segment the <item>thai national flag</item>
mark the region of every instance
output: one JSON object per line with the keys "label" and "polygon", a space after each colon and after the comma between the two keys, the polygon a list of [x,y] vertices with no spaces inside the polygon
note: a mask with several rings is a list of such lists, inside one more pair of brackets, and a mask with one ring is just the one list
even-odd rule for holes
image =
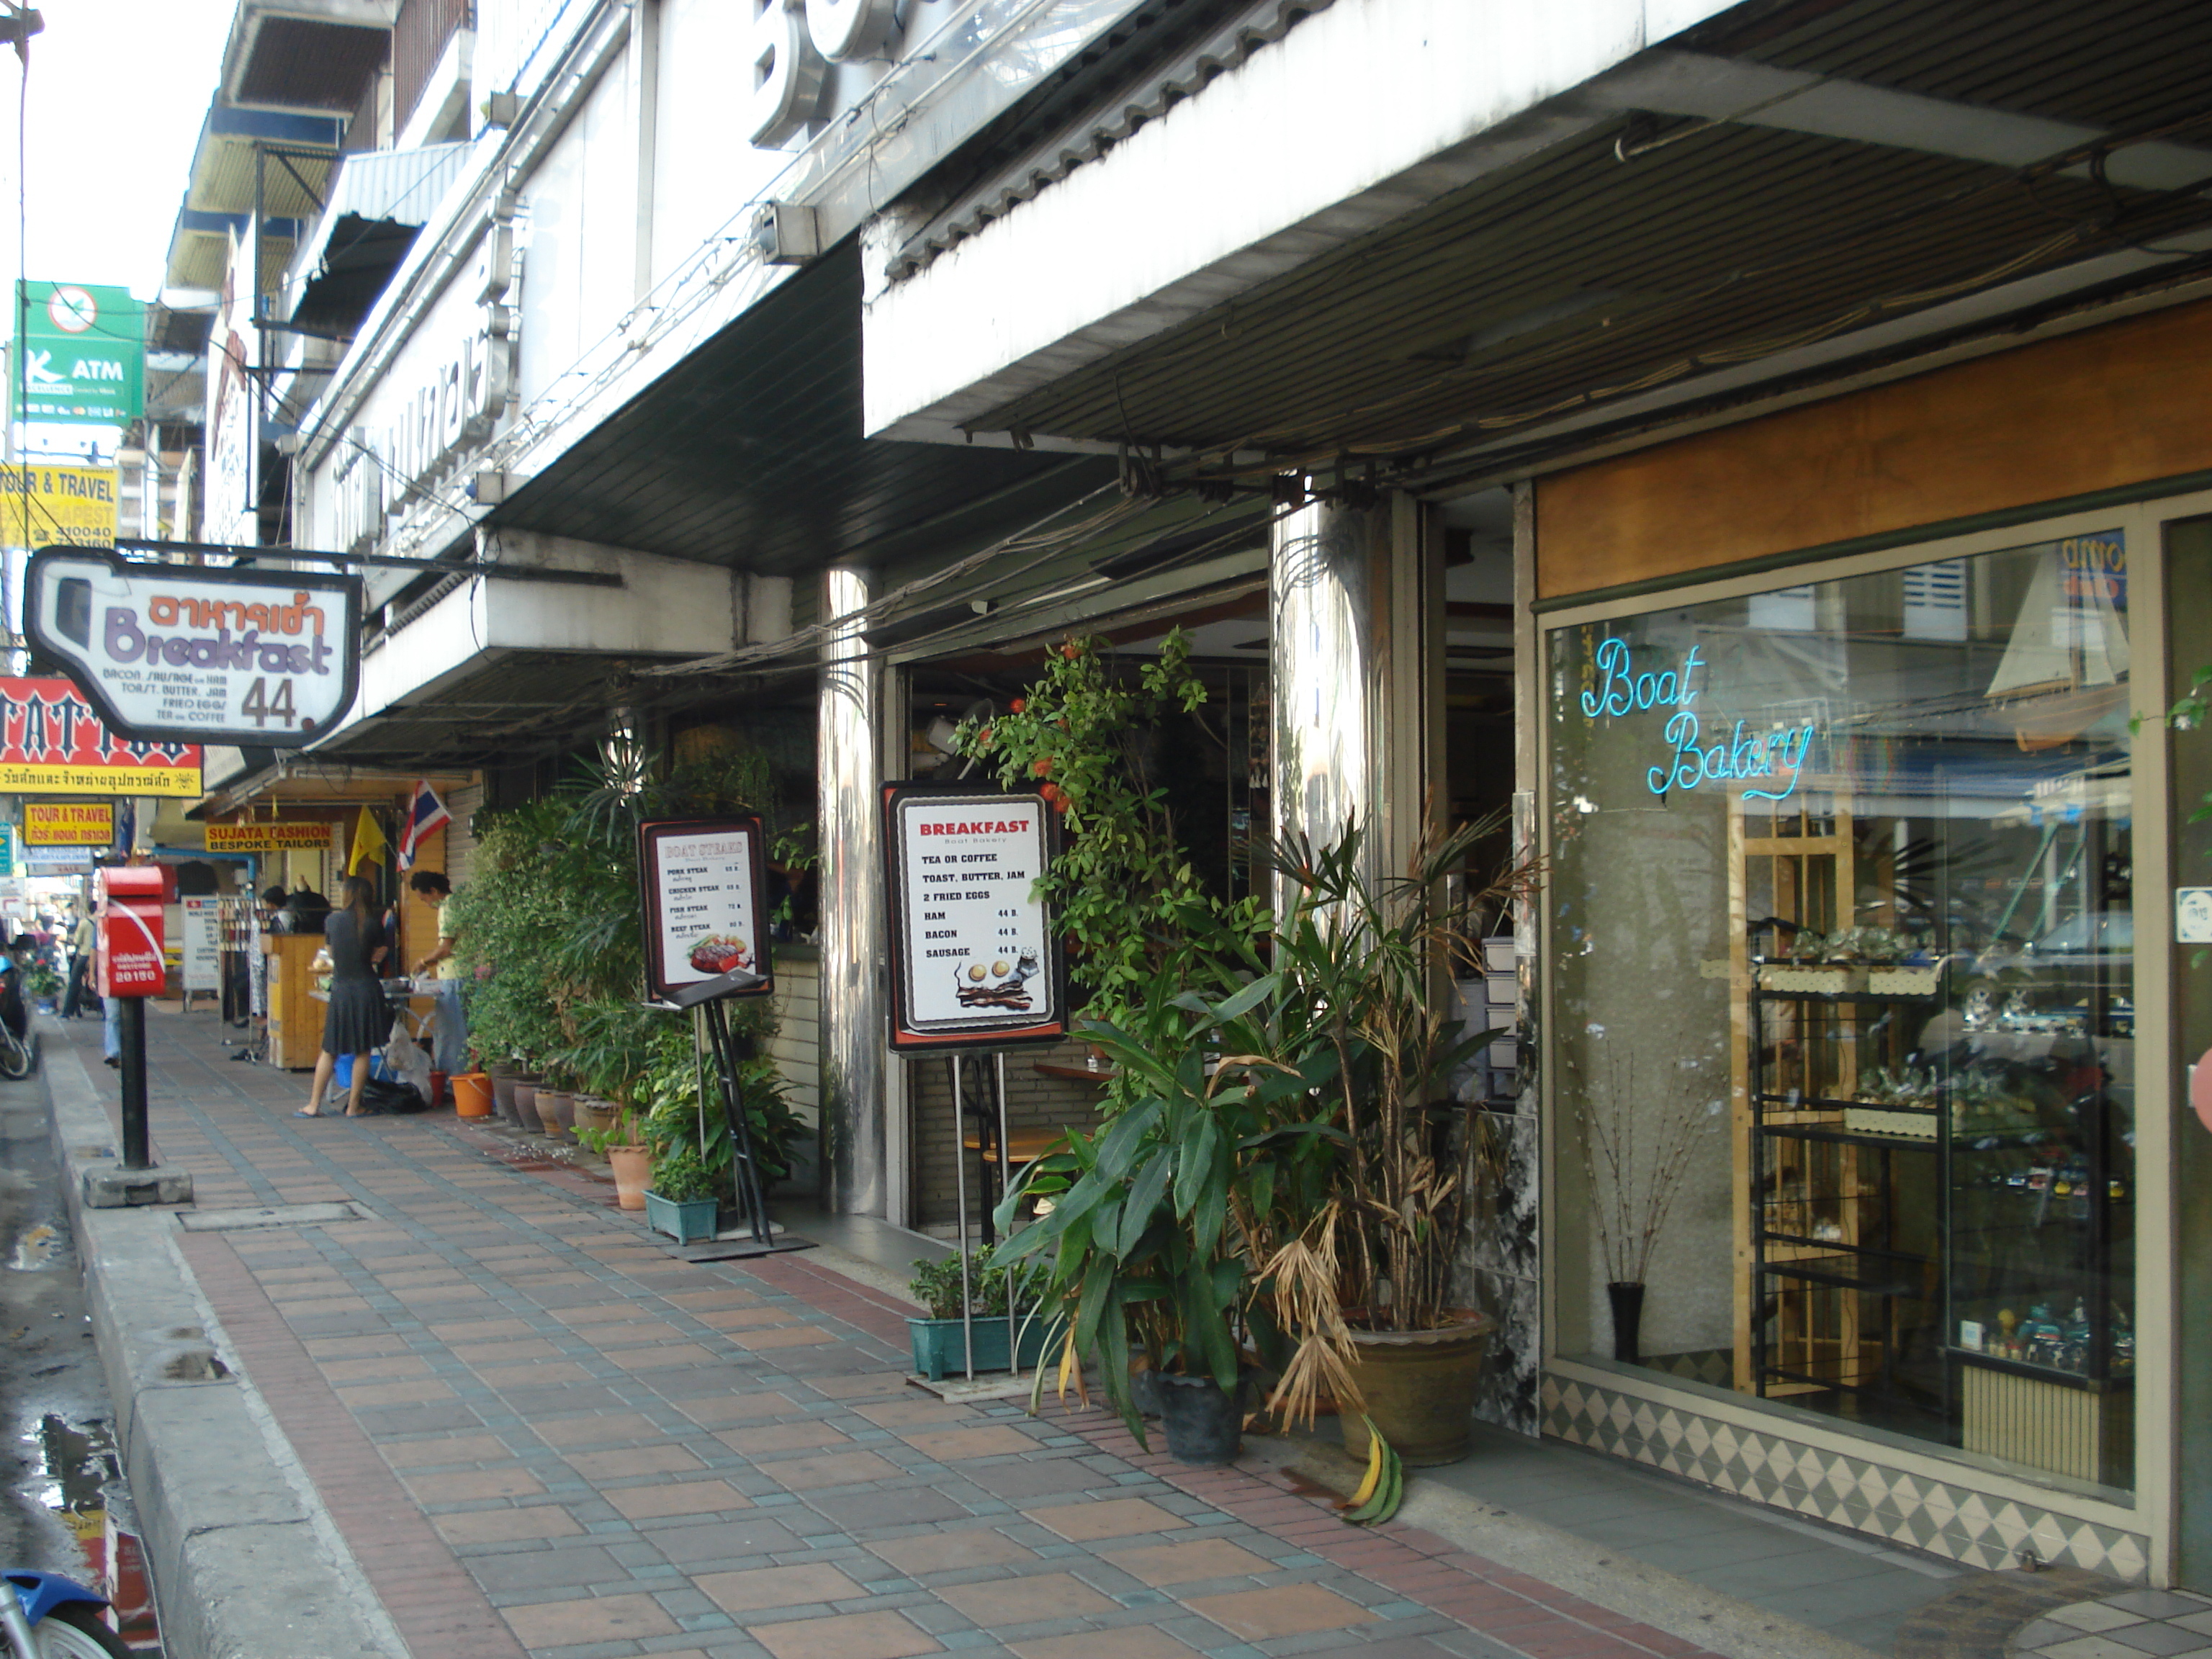
{"label": "thai national flag", "polygon": [[398,867],[402,873],[412,869],[417,848],[423,838],[451,821],[450,813],[425,779],[418,781],[407,822],[402,835],[397,857]]}

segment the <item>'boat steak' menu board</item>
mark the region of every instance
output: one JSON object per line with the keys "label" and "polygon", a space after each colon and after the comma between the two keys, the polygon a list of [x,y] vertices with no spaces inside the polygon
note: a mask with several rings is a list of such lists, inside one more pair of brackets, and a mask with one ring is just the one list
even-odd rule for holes
{"label": "'boat steak' menu board", "polygon": [[902,1052],[994,1048],[1060,1041],[1068,1033],[1060,945],[1048,910],[1031,895],[1052,854],[1052,812],[1040,794],[972,786],[895,784],[886,787],[886,836],[894,946],[892,1048]]}
{"label": "'boat steak' menu board", "polygon": [[[659,998],[738,969],[766,976],[769,972],[762,829],[760,819],[745,817],[647,823],[640,831],[640,872],[646,909],[644,922],[651,989]],[[771,988],[766,982],[745,994],[765,994]]]}

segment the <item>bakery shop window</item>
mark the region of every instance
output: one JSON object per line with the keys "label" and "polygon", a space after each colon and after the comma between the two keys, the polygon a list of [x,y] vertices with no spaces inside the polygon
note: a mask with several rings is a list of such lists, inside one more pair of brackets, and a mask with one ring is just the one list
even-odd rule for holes
{"label": "bakery shop window", "polygon": [[2135,1014],[2128,546],[2116,528],[1557,629],[1549,644],[1552,1040],[1561,1215],[1590,1218],[1559,1231],[1560,1349],[1924,1440],[2045,1481],[2126,1487],[2133,1483]]}

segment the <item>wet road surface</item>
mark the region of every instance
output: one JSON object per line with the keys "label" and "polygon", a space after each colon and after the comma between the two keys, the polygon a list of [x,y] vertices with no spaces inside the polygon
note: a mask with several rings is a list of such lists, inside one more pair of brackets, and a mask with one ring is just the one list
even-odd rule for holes
{"label": "wet road surface", "polygon": [[[135,1528],[111,1434],[113,1417],[98,1357],[50,1142],[44,1089],[36,1077],[23,1082],[0,1081],[0,1565],[63,1573],[102,1589],[112,1553],[126,1575],[120,1601],[144,1599],[135,1535]],[[127,1638],[151,1638],[150,1624],[125,1632]]]}

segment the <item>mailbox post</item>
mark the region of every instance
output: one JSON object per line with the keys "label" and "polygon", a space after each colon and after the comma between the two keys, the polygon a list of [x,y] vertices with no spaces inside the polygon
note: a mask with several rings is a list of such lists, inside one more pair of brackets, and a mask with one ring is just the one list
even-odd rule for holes
{"label": "mailbox post", "polygon": [[103,998],[117,998],[120,1044],[122,1156],[119,1171],[90,1170],[85,1176],[86,1200],[95,1207],[190,1201],[191,1178],[185,1173],[156,1171],[151,1163],[148,1124],[145,1002],[166,988],[163,907],[172,876],[159,866],[103,868],[96,872],[96,988]]}

